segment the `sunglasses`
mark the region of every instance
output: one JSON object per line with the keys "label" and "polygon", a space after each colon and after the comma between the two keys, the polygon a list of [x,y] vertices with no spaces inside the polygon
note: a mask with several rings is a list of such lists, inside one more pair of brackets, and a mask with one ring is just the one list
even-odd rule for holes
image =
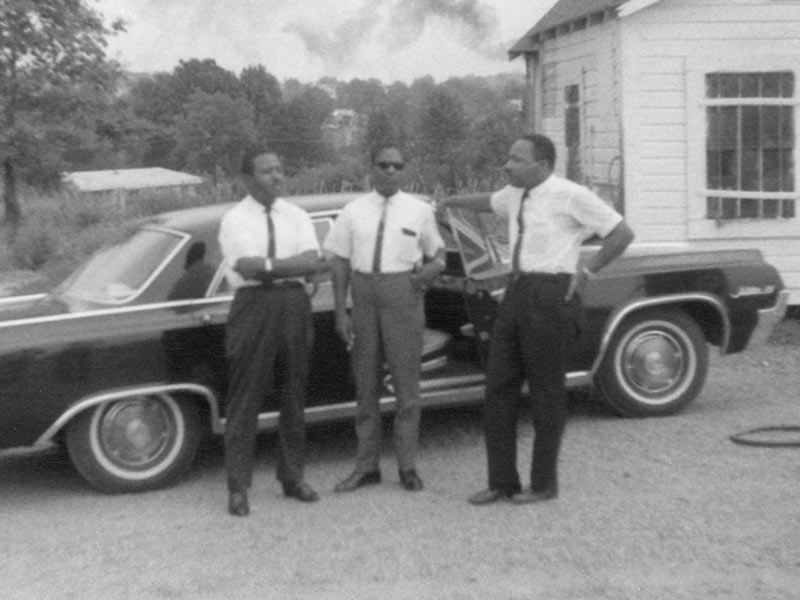
{"label": "sunglasses", "polygon": [[396,162],[381,161],[376,164],[382,170],[389,170],[390,167],[392,167],[397,171],[402,171],[404,168],[404,163]]}

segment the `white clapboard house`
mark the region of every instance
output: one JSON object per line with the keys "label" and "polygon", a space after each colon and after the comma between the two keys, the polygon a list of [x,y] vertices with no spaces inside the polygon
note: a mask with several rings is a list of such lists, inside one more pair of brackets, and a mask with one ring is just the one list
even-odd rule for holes
{"label": "white clapboard house", "polygon": [[637,242],[674,243],[717,249],[756,247],[780,270],[791,293],[790,304],[800,304],[800,197],[797,170],[800,159],[800,0],[559,0],[510,51],[511,57],[524,57],[528,84],[524,101],[527,128],[553,137],[559,151],[558,172],[590,186],[622,210],[637,234]]}

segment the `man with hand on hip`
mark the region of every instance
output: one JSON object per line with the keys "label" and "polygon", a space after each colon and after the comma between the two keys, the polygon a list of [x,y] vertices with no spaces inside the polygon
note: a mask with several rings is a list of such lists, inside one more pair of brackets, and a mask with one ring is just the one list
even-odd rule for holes
{"label": "man with hand on hip", "polygon": [[[506,499],[522,504],[554,499],[558,496],[557,464],[561,441],[567,418],[566,364],[569,348],[575,340],[582,292],[588,280],[623,252],[634,237],[621,215],[584,186],[554,175],[555,149],[551,140],[544,135],[525,135],[511,146],[504,168],[510,184],[487,199],[481,197],[445,199],[443,205],[495,212],[508,219],[512,253],[510,280],[490,336],[484,423],[488,463],[488,488],[470,496],[469,503],[480,505]],[[530,407],[535,434],[529,488],[523,492],[517,468],[517,404],[524,379],[528,382]],[[578,265],[581,244],[593,235],[602,237],[601,247],[582,266]]]}
{"label": "man with hand on hip", "polygon": [[[382,388],[384,361],[388,366],[396,396],[396,412],[394,418],[394,444],[402,487],[411,491],[422,490],[423,484],[416,470],[416,456],[420,415],[419,396],[420,367],[425,319],[423,302],[425,290],[444,268],[444,244],[438,232],[434,212],[428,203],[400,190],[405,163],[402,152],[396,145],[384,144],[372,157],[372,175],[375,190],[349,203],[338,217],[324,244],[324,249],[333,254],[332,262],[337,332],[352,351],[352,362],[357,398],[356,430],[358,441],[356,464],[352,474],[337,485],[335,490],[341,492],[380,482],[381,419],[379,402]],[[347,311],[346,299],[351,287],[353,303],[352,319]]]}

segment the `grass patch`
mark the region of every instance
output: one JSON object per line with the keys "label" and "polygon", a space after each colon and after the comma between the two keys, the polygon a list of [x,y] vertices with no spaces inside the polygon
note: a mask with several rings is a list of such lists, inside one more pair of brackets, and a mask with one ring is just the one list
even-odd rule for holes
{"label": "grass patch", "polygon": [[194,190],[144,190],[129,194],[123,202],[108,195],[82,195],[66,191],[46,195],[23,187],[20,197],[23,219],[15,231],[6,223],[0,224],[0,273],[18,272],[36,275],[20,289],[18,293],[34,293],[57,285],[82,262],[99,248],[125,235],[144,218],[167,211],[230,201],[242,193],[232,185],[221,185],[216,188],[204,186]]}

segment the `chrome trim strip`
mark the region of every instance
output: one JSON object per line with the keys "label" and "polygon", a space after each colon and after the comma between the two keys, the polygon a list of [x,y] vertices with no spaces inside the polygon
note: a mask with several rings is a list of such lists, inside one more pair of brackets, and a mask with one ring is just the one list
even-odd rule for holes
{"label": "chrome trim strip", "polygon": [[114,308],[107,308],[54,315],[36,317],[0,322],[0,329],[13,326],[43,323],[80,319],[88,317],[115,315],[175,308],[184,306],[203,305],[216,305],[231,301],[232,296],[223,296],[221,297],[170,301],[148,304],[125,306]]}
{"label": "chrome trim strip", "polygon": [[593,382],[592,376],[592,372],[588,371],[575,371],[566,373],[565,382],[565,386],[568,388],[574,388],[590,386]]}
{"label": "chrome trim strip", "polygon": [[594,362],[588,373],[593,379],[598,370],[610,343],[611,337],[623,319],[635,311],[654,306],[666,305],[689,301],[697,301],[704,302],[715,308],[722,318],[723,326],[723,334],[720,346],[720,354],[724,354],[728,346],[730,335],[730,323],[726,308],[720,299],[712,294],[704,293],[693,293],[689,294],[675,294],[637,300],[613,312],[611,317],[605,326],[600,347]]}
{"label": "chrome trim strip", "polygon": [[445,377],[434,379],[420,380],[420,392],[424,394],[431,391],[445,387],[453,388],[454,387],[464,387],[472,385],[483,384],[486,378],[485,373],[450,377]]}
{"label": "chrome trim strip", "polygon": [[789,294],[789,290],[783,290],[778,294],[775,305],[769,308],[759,310],[757,316],[757,323],[748,341],[748,348],[763,346],[767,341],[777,323],[784,318],[787,308]]}
{"label": "chrome trim strip", "polygon": [[425,361],[421,363],[420,369],[422,373],[437,369],[447,364],[448,361],[447,356],[441,356],[436,358]]}
{"label": "chrome trim strip", "polygon": [[138,395],[150,395],[167,394],[177,392],[188,392],[205,398],[211,412],[210,418],[213,432],[220,435],[223,431],[218,402],[215,393],[205,386],[192,383],[176,383],[174,384],[155,384],[147,386],[141,386],[121,389],[90,396],[82,399],[73,404],[38,438],[34,445],[47,443],[75,416],[86,409],[123,398]]}
{"label": "chrome trim strip", "polygon": [[15,296],[4,297],[0,298],[0,305],[4,306],[19,303],[33,302],[39,300],[46,298],[49,295],[46,293],[39,293],[35,294],[31,294],[27,295]]}
{"label": "chrome trim strip", "polygon": [[[438,408],[479,403],[485,397],[485,385],[467,387],[429,392],[422,395],[420,404],[423,409]],[[356,401],[350,401],[330,405],[310,407],[305,409],[305,420],[306,424],[343,420],[355,416],[356,412]],[[279,413],[274,411],[260,414],[258,418],[258,431],[275,431],[278,427]],[[395,407],[395,398],[391,396],[381,397],[379,403],[380,411],[384,413],[393,411]],[[223,431],[226,423],[225,419],[222,419],[222,427]]]}

